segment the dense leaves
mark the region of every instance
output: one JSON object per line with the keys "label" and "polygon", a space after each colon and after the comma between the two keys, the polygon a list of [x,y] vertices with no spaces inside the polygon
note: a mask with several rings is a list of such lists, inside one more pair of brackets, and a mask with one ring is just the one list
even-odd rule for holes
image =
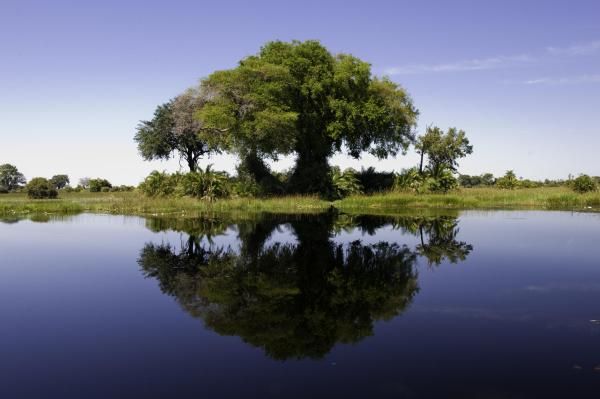
{"label": "dense leaves", "polygon": [[54,175],[50,180],[51,184],[57,189],[62,189],[68,186],[70,182],[68,175],[62,174],[58,175]]}
{"label": "dense leaves", "polygon": [[417,112],[406,92],[391,80],[374,78],[371,74],[369,64],[350,55],[333,55],[317,41],[291,42],[274,41],[265,45],[258,54],[244,59],[232,70],[215,72],[202,82],[202,87],[209,100],[198,114],[207,129],[200,135],[207,141],[236,152],[243,158],[250,153],[275,159],[281,154],[297,154],[296,166],[290,180],[291,190],[299,192],[317,192],[328,195],[332,192],[328,159],[333,153],[343,151],[354,157],[359,157],[364,151],[383,158],[406,150],[413,137],[412,130],[416,122]]}
{"label": "dense leaves", "polygon": [[6,191],[11,191],[16,189],[22,186],[26,182],[25,178],[22,173],[19,172],[16,166],[9,164],[0,165],[0,189],[4,189]]}
{"label": "dense leaves", "polygon": [[597,190],[597,184],[595,180],[591,177],[587,175],[583,174],[578,177],[572,181],[571,186],[574,191],[580,193],[585,193],[595,191]]}
{"label": "dense leaves", "polygon": [[473,147],[469,142],[464,131],[454,128],[450,128],[444,133],[439,127],[428,127],[425,134],[418,137],[415,146],[421,157],[419,172],[423,173],[423,167],[424,157],[427,155],[429,171],[435,174],[435,171],[443,168],[455,172],[458,165],[458,160],[473,152]]}
{"label": "dense leaves", "polygon": [[217,150],[211,147],[199,137],[202,125],[195,115],[202,107],[205,100],[198,90],[190,89],[170,101],[157,107],[152,120],[148,121],[141,121],[137,127],[137,131],[134,138],[138,145],[138,149],[143,158],[147,160],[162,159],[168,159],[175,154],[179,155],[181,159],[185,161],[190,171],[195,171],[198,166],[198,162],[201,157]]}
{"label": "dense leaves", "polygon": [[35,177],[27,184],[26,189],[27,194],[29,198],[36,199],[52,199],[57,198],[58,192],[52,183],[46,179],[41,177]]}

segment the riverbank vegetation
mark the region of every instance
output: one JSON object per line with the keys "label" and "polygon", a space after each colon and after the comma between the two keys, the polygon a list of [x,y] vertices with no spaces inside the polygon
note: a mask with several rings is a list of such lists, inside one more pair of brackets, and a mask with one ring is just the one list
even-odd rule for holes
{"label": "riverbank vegetation", "polygon": [[[183,93],[157,107],[152,118],[138,124],[134,138],[141,156],[147,161],[179,157],[190,171],[172,173],[153,171],[137,186],[115,186],[105,178],[83,178],[71,188],[69,176],[61,173],[50,178],[34,177],[27,186],[25,178],[14,165],[0,165],[0,193],[13,193],[0,196],[0,212],[77,212],[86,211],[139,214],[238,210],[294,212],[334,208],[359,212],[368,210],[395,211],[401,208],[499,208],[586,209],[597,207],[599,203],[597,189],[599,178],[585,175],[558,181],[534,181],[518,177],[512,169],[496,179],[490,172],[475,177],[458,173],[459,161],[474,151],[465,131],[452,127],[445,130],[431,124],[420,136],[416,131],[418,112],[409,95],[398,83],[372,74],[369,63],[347,54],[333,54],[317,41],[269,42],[256,54],[242,59],[235,68],[214,72]],[[329,164],[329,159],[339,152],[358,159],[363,154],[370,154],[380,159],[405,154],[412,145],[420,158],[418,165],[398,172],[381,172],[372,168],[357,170],[340,168]],[[223,152],[237,156],[239,163],[234,174],[199,166],[202,159]],[[287,171],[273,171],[266,162],[283,156],[295,156],[295,165]]]}
{"label": "riverbank vegetation", "polygon": [[412,210],[429,209],[454,209],[458,210],[475,209],[528,209],[553,210],[600,211],[600,195],[597,191],[579,195],[566,187],[547,187],[506,190],[495,188],[478,187],[478,188],[458,189],[448,194],[421,194],[413,192],[395,192],[367,195],[352,195],[340,200],[328,201],[315,196],[289,196],[265,198],[231,198],[211,202],[189,197],[148,197],[138,191],[126,192],[60,192],[59,199],[51,200],[30,200],[25,193],[13,193],[0,196],[0,215],[19,215],[39,213],[73,213],[90,212],[137,215],[171,215],[180,217],[193,216],[206,212],[240,212],[303,213],[324,212],[332,208],[344,213],[383,214],[395,214]]}

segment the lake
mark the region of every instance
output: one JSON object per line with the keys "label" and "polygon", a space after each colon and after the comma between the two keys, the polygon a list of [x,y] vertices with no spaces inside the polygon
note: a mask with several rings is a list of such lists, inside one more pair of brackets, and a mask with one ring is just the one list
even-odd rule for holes
{"label": "lake", "polygon": [[228,397],[291,398],[295,397],[392,398],[471,397],[483,398],[550,397],[600,397],[600,214],[523,211],[457,212],[453,213],[422,212],[398,216],[302,215],[209,215],[199,218],[147,218],[86,214],[73,216],[0,219],[0,394],[2,398]]}

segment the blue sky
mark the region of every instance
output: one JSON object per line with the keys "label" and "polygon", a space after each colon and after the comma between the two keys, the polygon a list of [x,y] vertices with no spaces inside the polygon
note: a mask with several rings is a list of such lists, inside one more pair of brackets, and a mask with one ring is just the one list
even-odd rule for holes
{"label": "blue sky", "polygon": [[[179,162],[145,162],[140,158],[132,139],[138,120],[150,118],[156,105],[173,97],[214,70],[233,67],[242,57],[255,53],[268,40],[318,39],[333,52],[349,52],[371,63],[374,74],[386,74],[406,88],[420,111],[419,132],[430,124],[463,128],[474,145],[474,154],[461,162],[461,173],[478,174],[489,171],[497,175],[509,169],[526,178],[564,178],[570,173],[600,174],[600,1],[376,1],[218,1],[104,1],[100,2],[3,0],[0,6],[0,163],[14,163],[29,178],[67,172],[75,183],[81,176],[104,177],[117,184],[136,184],[153,169],[176,171]],[[368,155],[358,161],[336,155],[331,162],[345,167],[375,166],[382,170],[397,170],[414,165],[418,158],[413,154],[379,162]],[[213,163],[216,168],[234,171],[235,157],[219,156],[201,163]],[[292,165],[293,159],[284,159],[274,166],[281,169]]]}

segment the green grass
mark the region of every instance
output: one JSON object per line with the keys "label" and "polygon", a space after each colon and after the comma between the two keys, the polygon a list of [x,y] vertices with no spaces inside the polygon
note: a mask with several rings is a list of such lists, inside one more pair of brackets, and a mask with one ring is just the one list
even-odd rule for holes
{"label": "green grass", "polygon": [[391,212],[402,209],[413,208],[457,209],[461,210],[474,209],[528,209],[551,210],[600,210],[600,193],[577,194],[565,187],[545,187],[527,189],[505,190],[494,188],[478,188],[462,189],[452,193],[443,194],[386,193],[367,196],[352,196],[336,202],[333,206],[345,212],[376,212],[380,211]]}
{"label": "green grass", "polygon": [[31,200],[24,194],[0,194],[0,215],[6,216],[42,213],[61,214],[72,214],[84,212],[141,215],[160,215],[191,216],[208,212],[238,212],[309,213],[325,211],[333,206],[341,211],[348,213],[390,214],[413,209],[523,209],[600,211],[600,193],[596,192],[582,195],[563,187],[545,188],[506,190],[494,188],[480,188],[464,189],[444,195],[437,194],[392,193],[352,196],[339,201],[329,202],[316,197],[298,196],[289,196],[263,199],[251,198],[243,198],[219,200],[211,203],[190,198],[149,198],[137,192],[109,193],[61,193],[58,200]]}
{"label": "green grass", "polygon": [[104,193],[60,193],[59,198],[54,200],[31,200],[24,194],[6,194],[0,195],[0,215],[7,215],[42,213],[58,213],[69,214],[85,212],[142,215],[188,214],[192,215],[207,212],[227,212],[231,211],[252,212],[269,212],[306,213],[323,211],[329,208],[331,204],[316,197],[310,197],[292,196],[266,199],[242,198],[221,200],[213,202],[203,201],[191,198],[150,198],[136,192]]}

